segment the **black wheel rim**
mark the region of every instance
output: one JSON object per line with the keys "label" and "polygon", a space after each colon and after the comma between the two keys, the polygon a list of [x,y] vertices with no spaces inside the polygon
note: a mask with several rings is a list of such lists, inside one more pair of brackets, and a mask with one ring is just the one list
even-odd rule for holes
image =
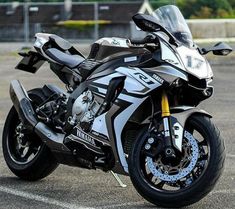
{"label": "black wheel rim", "polygon": [[35,158],[39,153],[41,149],[43,144],[42,143],[38,136],[34,133],[29,133],[25,132],[24,128],[20,120],[16,111],[15,112],[14,116],[11,121],[10,130],[8,131],[7,142],[7,150],[12,161],[17,164],[19,165],[23,165],[28,164],[34,160]]}
{"label": "black wheel rim", "polygon": [[[199,180],[205,171],[208,165],[210,157],[210,147],[209,140],[207,140],[207,136],[203,129],[194,125],[193,121],[185,126],[185,130],[191,134],[197,142],[198,148],[198,157],[195,166],[189,174],[183,178],[176,181],[165,181],[159,178],[159,176],[155,176],[146,165],[146,158],[148,155],[144,149],[147,140],[151,137],[156,138],[156,135],[151,133],[145,136],[145,140],[143,140],[139,152],[140,168],[139,166],[140,172],[144,180],[149,186],[155,190],[162,192],[173,192],[186,189],[194,184]],[[187,140],[185,140],[184,143],[187,147]],[[188,155],[190,155],[189,149],[187,149]],[[160,162],[155,159],[156,164]],[[172,168],[172,175],[174,174],[174,170]],[[178,167],[176,165],[172,167]]]}

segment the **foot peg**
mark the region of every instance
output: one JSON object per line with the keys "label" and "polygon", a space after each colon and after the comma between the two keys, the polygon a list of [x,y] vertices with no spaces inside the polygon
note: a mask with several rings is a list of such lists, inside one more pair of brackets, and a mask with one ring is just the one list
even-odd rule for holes
{"label": "foot peg", "polygon": [[127,186],[127,185],[123,183],[117,174],[112,171],[109,172],[114,176],[114,177],[122,188],[128,187]]}

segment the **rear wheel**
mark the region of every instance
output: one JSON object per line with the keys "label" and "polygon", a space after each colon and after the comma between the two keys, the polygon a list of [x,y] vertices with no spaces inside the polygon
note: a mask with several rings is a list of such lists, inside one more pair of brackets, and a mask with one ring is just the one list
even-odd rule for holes
{"label": "rear wheel", "polygon": [[[22,179],[32,181],[38,180],[43,178],[47,176],[57,168],[58,164],[55,158],[49,149],[40,139],[35,133],[29,133],[24,127],[20,120],[17,112],[13,106],[8,114],[4,127],[2,141],[3,155],[7,165],[12,172],[17,176]],[[30,91],[29,95],[35,105],[39,105],[45,99],[43,94],[40,89],[35,89]]]}
{"label": "rear wheel", "polygon": [[134,144],[129,159],[129,173],[133,184],[139,193],[146,199],[157,206],[166,207],[180,207],[192,204],[198,201],[208,194],[212,190],[221,174],[223,169],[225,156],[225,150],[223,141],[218,130],[208,117],[200,115],[193,115],[186,122],[183,140],[182,153],[176,153],[177,157],[170,160],[165,158],[163,154],[159,150],[161,147],[163,138],[160,134],[148,133],[146,129],[142,130]]}

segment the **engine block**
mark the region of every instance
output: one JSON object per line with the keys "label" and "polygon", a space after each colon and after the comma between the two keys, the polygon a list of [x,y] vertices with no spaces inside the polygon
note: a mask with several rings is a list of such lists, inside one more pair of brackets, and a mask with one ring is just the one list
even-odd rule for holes
{"label": "engine block", "polygon": [[75,125],[79,124],[83,129],[84,130],[89,130],[90,126],[92,123],[95,117],[95,116],[99,109],[101,105],[95,100],[93,95],[91,91],[90,90],[86,90],[88,91],[83,92],[75,101],[72,108],[72,116],[70,119],[70,124]]}

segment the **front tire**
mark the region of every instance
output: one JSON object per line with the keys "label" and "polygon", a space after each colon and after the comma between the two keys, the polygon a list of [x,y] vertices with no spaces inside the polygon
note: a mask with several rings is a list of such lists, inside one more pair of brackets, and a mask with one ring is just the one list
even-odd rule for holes
{"label": "front tire", "polygon": [[[150,171],[149,173],[145,170],[146,166],[146,160],[143,160],[143,148],[149,136],[147,133],[147,128],[142,130],[134,143],[132,150],[129,156],[129,172],[131,180],[138,193],[151,203],[161,207],[169,207],[173,208],[186,206],[195,203],[204,197],[213,189],[223,170],[225,157],[225,150],[224,143],[219,131],[207,116],[199,115],[193,115],[186,121],[185,130],[193,135],[194,139],[200,135],[204,138],[201,142],[197,140],[198,146],[204,157],[203,160],[197,159],[197,165],[203,161],[205,164],[201,171],[196,175],[188,174],[192,182],[188,181],[186,177],[174,182],[161,181],[159,184],[155,184],[148,179],[148,178],[151,173],[151,179],[154,178]],[[208,153],[203,149],[207,146],[208,148]],[[155,165],[160,162],[156,160]],[[169,190],[172,186],[175,189]],[[195,137],[193,134],[197,132]]]}
{"label": "front tire", "polygon": [[[43,178],[47,176],[57,168],[58,164],[56,160],[53,155],[49,149],[40,139],[35,133],[25,133],[21,131],[22,127],[23,127],[17,112],[13,106],[9,112],[4,126],[2,141],[3,155],[7,165],[12,172],[21,179],[29,181],[35,181]],[[39,105],[45,99],[43,94],[40,89],[34,89],[29,92],[29,96],[32,100],[34,104]]]}

